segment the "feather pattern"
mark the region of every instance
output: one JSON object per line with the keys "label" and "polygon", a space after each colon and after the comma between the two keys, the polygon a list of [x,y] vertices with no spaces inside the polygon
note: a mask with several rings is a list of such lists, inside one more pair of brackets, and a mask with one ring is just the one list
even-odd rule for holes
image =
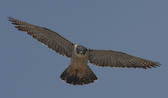
{"label": "feather pattern", "polygon": [[136,68],[144,68],[144,69],[158,66],[161,65],[157,62],[155,62],[148,60],[133,56],[130,55],[125,53],[109,50],[94,50],[90,49],[89,52],[89,59],[90,63],[100,66],[104,66],[107,67],[105,66],[114,67],[126,67],[131,68],[129,67]]}
{"label": "feather pattern", "polygon": [[18,30],[27,32],[30,35],[34,38],[43,43],[53,50],[62,55],[64,55],[68,57],[71,57],[72,56],[73,44],[73,43],[62,37],[62,36],[55,32],[49,29],[42,27],[27,23],[16,19],[11,17],[7,18],[13,23]]}

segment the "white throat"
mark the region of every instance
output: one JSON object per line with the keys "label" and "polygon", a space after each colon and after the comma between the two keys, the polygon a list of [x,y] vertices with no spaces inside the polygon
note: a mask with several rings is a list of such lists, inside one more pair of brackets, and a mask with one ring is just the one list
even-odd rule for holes
{"label": "white throat", "polygon": [[74,47],[75,52],[78,45],[76,43],[74,46]]}

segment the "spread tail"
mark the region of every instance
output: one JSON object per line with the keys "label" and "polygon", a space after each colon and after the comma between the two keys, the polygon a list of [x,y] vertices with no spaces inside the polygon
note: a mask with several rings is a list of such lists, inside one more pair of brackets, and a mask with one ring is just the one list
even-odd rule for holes
{"label": "spread tail", "polygon": [[80,85],[87,84],[94,82],[94,80],[97,80],[97,77],[96,76],[89,67],[90,66],[84,66],[81,68],[74,68],[74,67],[70,65],[67,69],[66,67],[66,70],[61,74],[60,78],[66,82],[70,84],[76,85]]}

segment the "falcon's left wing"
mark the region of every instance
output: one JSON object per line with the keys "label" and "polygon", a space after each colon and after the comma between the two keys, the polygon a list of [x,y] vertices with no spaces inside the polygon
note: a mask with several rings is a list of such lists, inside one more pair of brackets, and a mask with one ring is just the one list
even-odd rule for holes
{"label": "falcon's left wing", "polygon": [[144,69],[148,68],[155,67],[159,65],[159,63],[144,59],[138,57],[132,56],[128,54],[120,52],[109,50],[89,50],[89,59],[90,63],[100,66],[118,67],[126,67],[131,68],[129,67],[136,68],[146,68]]}

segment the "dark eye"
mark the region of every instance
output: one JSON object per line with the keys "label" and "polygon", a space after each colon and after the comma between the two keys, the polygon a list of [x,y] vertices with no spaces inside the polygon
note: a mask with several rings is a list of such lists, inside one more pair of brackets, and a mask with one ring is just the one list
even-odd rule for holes
{"label": "dark eye", "polygon": [[86,52],[88,50],[85,48],[82,50]]}
{"label": "dark eye", "polygon": [[78,51],[80,51],[80,49],[78,48],[75,49]]}
{"label": "dark eye", "polygon": [[76,48],[76,52],[79,53],[80,51],[80,49],[78,48]]}

